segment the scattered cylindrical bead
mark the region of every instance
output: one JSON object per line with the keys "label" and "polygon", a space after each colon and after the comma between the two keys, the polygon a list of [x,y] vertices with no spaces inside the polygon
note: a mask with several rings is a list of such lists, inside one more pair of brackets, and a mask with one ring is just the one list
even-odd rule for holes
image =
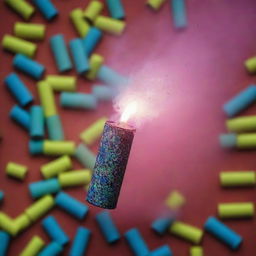
{"label": "scattered cylindrical bead", "polygon": [[173,19],[174,27],[178,29],[182,29],[186,27],[187,27],[187,16],[186,11],[185,0],[170,0],[171,2],[172,15]]}
{"label": "scattered cylindrical bead", "polygon": [[88,244],[90,239],[91,233],[92,232],[88,229],[80,226],[77,230],[69,253],[69,256],[81,256],[85,255]]}
{"label": "scattered cylindrical bead", "polygon": [[25,229],[30,226],[31,222],[29,218],[26,214],[22,213],[21,215],[17,216],[14,220],[14,225],[15,225],[17,229],[17,233],[18,233],[24,230]]}
{"label": "scattered cylindrical bead", "polygon": [[254,74],[256,71],[256,57],[252,57],[248,59],[247,59],[244,64],[245,66],[245,67],[250,74]]}
{"label": "scattered cylindrical bead", "polygon": [[156,11],[160,9],[166,1],[167,0],[148,0],[147,3],[147,5],[151,7],[152,9],[156,10]]}
{"label": "scattered cylindrical bead", "polygon": [[89,70],[89,62],[86,54],[85,53],[81,39],[79,39],[78,38],[70,41],[70,48],[73,59],[75,65],[76,71],[79,74],[83,74],[87,71]]}
{"label": "scattered cylindrical bead", "polygon": [[61,173],[71,169],[72,167],[72,162],[70,157],[65,155],[64,156],[57,158],[57,159],[45,164],[41,166],[41,172],[44,178],[51,178]]}
{"label": "scattered cylindrical bead", "polygon": [[96,160],[96,156],[92,153],[88,147],[82,143],[80,143],[76,149],[75,154],[76,159],[86,168],[90,168],[88,169],[93,170]]}
{"label": "scattered cylindrical bead", "polygon": [[164,245],[152,251],[148,254],[146,255],[149,256],[173,256],[173,254],[171,249],[168,245]]}
{"label": "scattered cylindrical bead", "polygon": [[192,246],[190,249],[190,256],[204,256],[203,249],[201,246]]}
{"label": "scattered cylindrical bead", "polygon": [[95,97],[91,94],[82,93],[64,92],[62,92],[60,98],[60,103],[62,107],[68,108],[85,109],[92,110],[96,109],[97,105],[97,101]]}
{"label": "scattered cylindrical bead", "polygon": [[37,140],[30,140],[28,144],[29,144],[29,153],[32,155],[38,155],[43,153],[43,141]]}
{"label": "scattered cylindrical bead", "polygon": [[3,203],[5,193],[3,192],[5,191],[0,190],[0,205],[2,201]]}
{"label": "scattered cylindrical bead", "polygon": [[5,256],[7,255],[7,253],[9,246],[11,238],[9,234],[7,232],[3,231],[0,230],[0,255]]}
{"label": "scattered cylindrical bead", "polygon": [[84,15],[82,9],[78,8],[71,10],[70,17],[71,21],[73,24],[77,32],[80,37],[84,37],[88,32],[90,28],[90,26],[86,20],[85,21]]}
{"label": "scattered cylindrical bead", "polygon": [[133,228],[129,230],[124,234],[124,236],[125,238],[128,243],[128,244],[132,251],[135,256],[145,256],[149,254],[149,252],[150,252],[148,247],[137,228]]}
{"label": "scattered cylindrical bead", "polygon": [[236,147],[240,149],[251,149],[256,148],[256,133],[250,133],[246,134],[238,134],[237,136]]}
{"label": "scattered cylindrical bead", "polygon": [[106,0],[106,2],[108,9],[109,12],[111,17],[115,19],[124,19],[125,17],[125,12],[122,2],[122,0]]}
{"label": "scattered cylindrical bead", "polygon": [[13,62],[13,66],[17,69],[37,80],[41,79],[45,71],[45,67],[41,64],[21,54],[18,54],[14,57]]}
{"label": "scattered cylindrical bead", "polygon": [[58,14],[58,11],[51,1],[52,0],[33,0],[33,2],[42,14],[43,15],[45,19],[50,20],[54,19]]}
{"label": "scattered cylindrical bead", "polygon": [[64,210],[71,215],[80,220],[85,218],[86,214],[87,216],[88,210],[89,210],[87,206],[73,197],[68,194],[63,192],[59,192],[56,197],[55,200],[57,206]]}
{"label": "scattered cylindrical bead", "polygon": [[218,216],[221,218],[246,218],[254,216],[254,204],[251,202],[242,202],[240,203],[224,203],[218,204]]}
{"label": "scattered cylindrical bead", "polygon": [[230,119],[226,121],[226,125],[227,129],[231,132],[239,133],[240,132],[249,132],[256,131],[256,115],[252,115],[254,116],[244,116],[231,119]]}
{"label": "scattered cylindrical bead", "polygon": [[11,235],[12,236],[16,236],[18,232],[18,229],[13,220],[14,219],[12,219],[7,215],[3,212],[0,212],[0,228],[4,231],[5,231]]}
{"label": "scattered cylindrical bead", "polygon": [[32,102],[33,101],[33,97],[31,93],[24,83],[23,83],[19,77],[16,73],[11,73],[6,77],[4,81],[8,89],[22,107],[26,106]]}
{"label": "scattered cylindrical bead", "polygon": [[108,243],[113,243],[119,240],[120,238],[120,234],[109,212],[109,211],[104,210],[96,215],[96,220],[102,233],[104,237]]}
{"label": "scattered cylindrical bead", "polygon": [[34,236],[29,242],[26,246],[22,251],[19,256],[36,256],[41,250],[44,247],[45,243],[39,236]]}
{"label": "scattered cylindrical bead", "polygon": [[52,256],[56,256],[60,254],[63,250],[63,247],[58,243],[54,241],[53,241],[50,243],[41,250],[37,256],[47,256],[51,255]]}
{"label": "scattered cylindrical bead", "polygon": [[90,2],[84,11],[83,15],[84,15],[85,18],[91,22],[93,22],[96,18],[101,12],[103,10],[103,6],[104,7],[102,2],[95,0],[94,0]]}
{"label": "scattered cylindrical bead", "polygon": [[46,118],[46,123],[49,140],[58,141],[64,140],[65,138],[63,129],[61,121],[59,115],[53,115]]}
{"label": "scattered cylindrical bead", "polygon": [[29,207],[25,210],[25,212],[30,219],[34,222],[44,215],[45,214],[53,207],[55,203],[54,199],[51,195],[47,195],[39,199],[35,202]]}
{"label": "scattered cylindrical bead", "polygon": [[221,134],[219,138],[220,143],[221,147],[226,148],[235,148],[237,143],[237,135],[233,133],[228,133],[230,134]]}
{"label": "scattered cylindrical bead", "polygon": [[43,40],[45,36],[45,25],[41,24],[29,23],[16,22],[14,26],[14,33],[17,37],[29,40]]}
{"label": "scattered cylindrical bead", "polygon": [[30,108],[30,135],[32,139],[42,139],[44,136],[44,120],[43,111],[42,107],[38,105],[35,105]]}
{"label": "scattered cylindrical bead", "polygon": [[[13,53],[18,53],[23,54],[29,57],[33,58],[36,52],[37,47],[36,44],[33,43],[20,38],[9,35],[5,35],[2,41],[2,45],[4,49],[9,51]],[[19,1],[21,0],[17,0]]]}
{"label": "scattered cylindrical bead", "polygon": [[90,80],[95,80],[98,72],[104,61],[104,58],[100,55],[96,54],[92,54],[89,60],[89,63],[90,69],[86,74],[86,78]]}
{"label": "scattered cylindrical bead", "polygon": [[53,75],[49,75],[47,76],[46,77],[46,82],[51,86],[54,91],[71,91],[71,92],[76,90],[77,80],[78,79],[74,76],[63,76]]}
{"label": "scattered cylindrical bead", "polygon": [[80,135],[81,140],[86,144],[88,145],[92,145],[97,139],[99,139],[102,134],[104,127],[105,123],[107,120],[107,118],[105,117],[103,117],[99,119],[83,131]]}
{"label": "scattered cylindrical bead", "polygon": [[162,235],[167,231],[171,224],[175,221],[174,218],[168,217],[160,217],[162,218],[158,218],[152,222],[151,227],[157,234]]}
{"label": "scattered cylindrical bead", "polygon": [[103,101],[112,101],[116,94],[114,89],[109,86],[99,85],[93,85],[92,90],[92,94],[98,99],[96,100]]}
{"label": "scattered cylindrical bead", "polygon": [[242,242],[243,241],[242,237],[223,223],[214,217],[209,217],[206,222],[204,226],[205,230],[212,234],[214,236],[221,241],[234,250],[238,248]]}
{"label": "scattered cylindrical bead", "polygon": [[59,155],[74,155],[76,149],[75,148],[75,143],[72,141],[53,141],[45,140],[43,144],[43,153],[46,155],[58,156]]}
{"label": "scattered cylindrical bead", "polygon": [[221,186],[226,187],[238,187],[251,186],[255,186],[256,184],[256,176],[255,171],[226,171],[220,173],[220,180]]}
{"label": "scattered cylindrical bead", "polygon": [[123,32],[125,28],[126,24],[124,21],[114,19],[109,17],[103,16],[99,16],[95,19],[94,24],[94,26],[101,30],[110,34],[117,35],[121,35]]}
{"label": "scattered cylindrical bead", "polygon": [[4,2],[18,14],[23,18],[23,19],[28,20],[31,18],[35,11],[35,9],[29,2],[21,0],[5,0]]}
{"label": "scattered cylindrical bead", "polygon": [[84,185],[89,183],[91,179],[91,171],[88,169],[83,169],[85,170],[80,170],[72,171],[61,173],[58,175],[58,179],[61,186],[62,187],[66,187],[79,186]]}
{"label": "scattered cylindrical bead", "polygon": [[69,238],[62,228],[61,227],[54,216],[51,215],[47,217],[42,221],[42,225],[44,229],[51,239],[52,240],[63,246],[69,242]]}
{"label": "scattered cylindrical bead", "polygon": [[10,118],[16,122],[18,124],[28,131],[30,130],[30,117],[29,113],[20,107],[16,105],[11,109],[9,116],[10,114]]}
{"label": "scattered cylindrical bead", "polygon": [[91,55],[93,51],[99,43],[102,37],[102,31],[97,28],[93,27],[92,26],[86,36],[82,39],[82,42],[83,48],[86,54],[86,56],[90,56]]}
{"label": "scattered cylindrical bead", "polygon": [[189,241],[195,244],[199,244],[201,241],[203,235],[203,231],[202,230],[198,228],[185,223],[178,221],[174,221],[176,222],[173,222],[169,229],[170,233],[184,239]]}
{"label": "scattered cylindrical bead", "polygon": [[27,173],[28,169],[26,166],[18,164],[13,162],[9,162],[6,167],[6,171],[7,175],[18,179],[23,180],[25,177]]}
{"label": "scattered cylindrical bead", "polygon": [[53,36],[50,38],[50,45],[55,61],[57,68],[59,72],[64,72],[69,70],[72,69],[72,64],[65,41],[64,37],[62,34],[58,34]]}
{"label": "scattered cylindrical bead", "polygon": [[58,179],[54,178],[51,179],[34,182],[29,184],[29,189],[31,196],[35,199],[39,197],[41,197],[45,195],[50,194],[56,193],[60,191],[61,187],[59,182]]}

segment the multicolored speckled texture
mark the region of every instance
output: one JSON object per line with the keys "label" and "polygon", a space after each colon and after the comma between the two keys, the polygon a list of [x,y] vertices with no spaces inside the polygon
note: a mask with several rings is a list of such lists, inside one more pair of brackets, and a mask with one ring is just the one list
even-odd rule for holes
{"label": "multicolored speckled texture", "polygon": [[132,143],[134,137],[135,129],[129,126],[125,127],[125,128],[114,122],[107,121],[104,127],[103,135],[101,139],[99,151],[96,160],[94,171],[89,189],[87,195],[87,201],[92,204],[99,207],[103,208],[112,209],[116,208],[120,191],[128,160]]}

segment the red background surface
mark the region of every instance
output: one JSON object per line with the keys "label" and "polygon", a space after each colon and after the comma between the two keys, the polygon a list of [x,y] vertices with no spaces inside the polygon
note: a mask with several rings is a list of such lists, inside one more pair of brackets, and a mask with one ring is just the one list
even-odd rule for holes
{"label": "red background surface", "polygon": [[[138,130],[134,142],[118,206],[112,213],[118,227],[122,233],[133,227],[139,228],[151,250],[163,244],[170,244],[175,255],[182,256],[188,255],[189,243],[167,234],[161,238],[155,235],[149,228],[152,220],[166,210],[163,201],[171,190],[177,189],[185,195],[187,202],[179,219],[202,228],[207,217],[216,213],[216,207],[218,202],[247,201],[255,201],[255,188],[226,190],[219,187],[218,174],[221,170],[236,170],[255,169],[255,152],[232,152],[221,149],[218,143],[218,134],[225,131],[225,116],[221,109],[222,104],[239,91],[255,81],[255,77],[249,76],[244,69],[243,61],[256,53],[256,0],[250,0],[192,0],[188,1],[188,10],[189,28],[182,32],[174,32],[168,2],[157,14],[147,8],[142,0],[123,0],[127,15],[127,30],[122,37],[106,35],[96,51],[106,57],[106,64],[128,76],[143,69],[145,64],[154,63],[148,73],[148,79],[160,76],[164,83],[170,87],[169,104],[165,112],[157,119]],[[1,167],[0,180],[0,187],[7,194],[0,209],[14,218],[32,203],[27,186],[31,182],[40,179],[39,167],[50,159],[46,157],[30,157],[27,148],[28,134],[9,119],[8,112],[15,102],[2,82],[0,116],[0,124],[4,139],[0,146]],[[60,11],[60,16],[51,23],[45,22],[38,11],[31,21],[47,24],[47,37],[43,42],[39,42],[36,59],[46,65],[48,74],[58,73],[49,49],[49,37],[57,33],[64,33],[67,40],[74,38],[76,34],[68,18],[69,12],[76,7],[85,7],[88,1],[67,1],[53,1]],[[57,218],[70,237],[73,237],[78,226],[82,224],[92,230],[93,236],[88,249],[88,255],[132,255],[123,238],[114,246],[107,245],[95,224],[94,215],[101,210],[90,205],[90,212],[85,220],[80,222],[56,208],[50,212]],[[244,238],[244,244],[238,252],[232,252],[226,247],[207,234],[202,238],[206,256],[250,256],[255,255],[255,220],[225,221]],[[79,133],[92,122],[103,115],[110,116],[113,112],[111,104],[101,103],[96,112],[64,110],[59,108],[67,139],[79,141]],[[39,221],[11,242],[9,255],[17,256],[32,236],[38,234],[48,241]],[[29,174],[25,182],[19,182],[5,176],[4,170],[7,161],[15,161],[29,166]],[[1,0],[0,10],[1,14],[1,34],[12,33],[14,22],[22,20],[6,7]],[[12,69],[12,54],[1,51],[1,81]],[[28,86],[38,101],[35,81],[20,73],[22,79]],[[78,91],[89,92],[92,84],[79,77]],[[85,191],[81,188],[67,190],[78,199],[85,200]],[[244,114],[255,113],[254,106]],[[74,161],[75,168],[82,166]],[[97,145],[92,149],[97,153]]]}

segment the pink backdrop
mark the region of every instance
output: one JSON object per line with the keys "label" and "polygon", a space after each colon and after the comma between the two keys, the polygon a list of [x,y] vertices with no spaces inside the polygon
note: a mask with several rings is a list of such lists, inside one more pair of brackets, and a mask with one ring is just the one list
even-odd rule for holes
{"label": "pink backdrop", "polygon": [[[190,0],[188,4],[189,28],[182,32],[174,32],[168,3],[157,13],[150,11],[141,0],[123,0],[127,14],[127,30],[122,37],[106,35],[96,51],[105,57],[107,64],[125,75],[130,75],[141,70],[146,64],[153,63],[152,68],[148,72],[148,78],[161,76],[165,84],[170,87],[169,104],[164,114],[137,131],[120,198],[118,208],[111,212],[121,233],[132,227],[138,227],[151,249],[167,243],[171,246],[175,255],[184,256],[188,254],[190,244],[167,234],[160,239],[149,228],[151,221],[165,210],[163,201],[171,190],[178,189],[188,200],[179,219],[197,226],[202,227],[208,216],[216,213],[216,207],[218,202],[247,201],[255,200],[255,188],[226,190],[219,188],[218,173],[223,170],[255,169],[255,152],[231,152],[221,149],[218,143],[218,134],[225,131],[225,116],[221,108],[223,103],[239,91],[255,81],[255,77],[249,76],[244,69],[243,61],[256,53],[256,1],[252,0],[219,1],[213,0]],[[50,159],[44,157],[30,157],[27,148],[28,134],[10,120],[8,114],[10,109],[15,103],[2,82],[0,117],[0,124],[4,139],[0,146],[1,165],[0,186],[6,194],[1,210],[14,217],[23,211],[32,201],[28,193],[27,184],[40,179],[39,167]],[[84,221],[80,222],[56,208],[51,212],[59,221],[70,237],[73,237],[78,226],[82,224],[92,230],[93,236],[88,249],[88,255],[132,255],[124,239],[113,246],[106,244],[95,223],[94,216],[100,209],[90,206],[90,213]],[[47,39],[38,43],[39,48],[36,59],[46,65],[48,75],[57,72],[49,47],[48,38],[57,33],[64,33],[67,40],[77,37],[67,15],[73,8],[86,6],[87,1],[53,1],[60,11],[60,16],[52,22],[47,24]],[[202,242],[206,256],[250,256],[255,254],[255,220],[226,221],[226,223],[244,237],[244,244],[238,252],[233,252],[206,233]],[[67,138],[79,142],[79,133],[92,122],[103,115],[113,115],[111,104],[104,103],[94,112],[65,110],[59,109]],[[34,235],[38,234],[48,241],[39,221],[18,237],[12,241],[9,255],[16,256],[30,239]],[[15,161],[29,166],[29,174],[25,182],[18,182],[5,176],[4,170],[7,161]],[[6,7],[1,0],[0,9],[2,24],[1,29],[2,35],[12,32],[14,22],[22,20]],[[12,54],[1,51],[1,80],[12,70]],[[35,81],[20,73],[23,80],[34,94],[38,103]],[[91,84],[79,77],[78,90],[82,92],[90,92]],[[85,191],[81,188],[67,190],[71,194],[82,201],[85,197]],[[33,22],[46,23],[38,12],[31,20]],[[245,113],[255,113],[254,106]],[[74,162],[75,168],[81,168],[79,164]],[[97,153],[97,145],[92,149]],[[58,102],[59,95],[55,95]]]}

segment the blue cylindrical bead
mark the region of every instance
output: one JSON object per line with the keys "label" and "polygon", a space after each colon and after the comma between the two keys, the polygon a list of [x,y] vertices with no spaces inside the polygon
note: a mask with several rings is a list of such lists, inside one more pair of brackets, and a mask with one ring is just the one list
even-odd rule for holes
{"label": "blue cylindrical bead", "polygon": [[129,230],[124,234],[125,239],[127,240],[128,244],[133,252],[135,256],[144,256],[148,255],[150,251],[149,251],[148,247],[137,228],[133,228]]}
{"label": "blue cylindrical bead", "polygon": [[63,130],[61,121],[59,115],[55,115],[46,118],[46,123],[48,135],[50,140],[64,140],[65,136],[64,137],[64,132]]}
{"label": "blue cylindrical bead", "polygon": [[66,92],[62,92],[60,98],[60,103],[62,107],[77,108],[89,109],[90,110],[96,109],[97,105],[97,101],[95,96],[91,94]]}
{"label": "blue cylindrical bead", "polygon": [[111,17],[115,19],[124,19],[125,17],[125,13],[124,8],[122,2],[122,0],[106,0],[107,6]]}
{"label": "blue cylindrical bead", "polygon": [[114,89],[109,86],[99,85],[94,85],[92,88],[92,94],[99,100],[105,101],[109,101],[113,99],[116,94],[115,93]]}
{"label": "blue cylindrical bead", "polygon": [[174,25],[175,28],[180,29],[187,27],[187,16],[186,11],[185,0],[170,0],[171,2],[172,14]]}
{"label": "blue cylindrical bead", "polygon": [[[44,229],[53,241],[54,241],[61,245],[64,245],[69,242],[69,238],[62,228],[60,226],[56,219],[51,215],[47,217],[42,221],[42,225]],[[50,253],[49,255],[51,255]]]}
{"label": "blue cylindrical bead", "polygon": [[15,73],[10,73],[5,79],[5,83],[7,87],[10,91],[13,96],[15,97],[19,104],[20,105],[24,107],[33,101],[33,97],[31,93],[25,85],[20,79],[18,75]]}
{"label": "blue cylindrical bead", "polygon": [[55,61],[56,64],[59,72],[64,72],[69,70],[73,67],[72,66],[71,60],[69,55],[68,50],[65,43],[64,37],[62,34],[58,34],[56,35],[51,37],[50,39],[50,43],[51,49],[53,53]]}
{"label": "blue cylindrical bead", "polygon": [[37,256],[56,256],[60,254],[62,252],[63,248],[60,244],[54,241],[50,243],[47,246],[42,249]]}
{"label": "blue cylindrical bead", "polygon": [[0,190],[0,204],[4,199],[4,191]]}
{"label": "blue cylindrical bead", "polygon": [[8,246],[9,248],[10,238],[11,238],[9,234],[3,231],[0,231],[0,255],[2,256],[6,256],[7,254]]}
{"label": "blue cylindrical bead", "polygon": [[112,218],[109,212],[105,210],[96,215],[96,220],[104,237],[108,243],[113,243],[119,240],[120,238],[120,234],[115,224],[114,223]]}
{"label": "blue cylindrical bead", "polygon": [[162,217],[164,218],[159,218],[154,221],[151,225],[151,227],[157,234],[162,235],[167,231],[171,224],[175,219],[170,217]]}
{"label": "blue cylindrical bead", "polygon": [[85,53],[81,39],[77,38],[70,41],[70,46],[71,54],[72,54],[76,70],[78,74],[82,74],[89,70],[89,63],[87,55]]}
{"label": "blue cylindrical bead", "polygon": [[95,27],[91,27],[89,31],[86,36],[82,39],[82,44],[85,52],[87,56],[90,56],[93,51],[96,47],[97,45],[100,41],[102,37],[102,31]]}
{"label": "blue cylindrical bead", "polygon": [[96,158],[96,157],[93,153],[84,143],[80,143],[76,149],[75,156],[78,161],[86,168],[90,168],[88,169],[93,170],[95,164]]}
{"label": "blue cylindrical bead", "polygon": [[57,178],[51,178],[53,179],[44,180],[36,182],[30,183],[29,186],[29,190],[31,195],[34,199],[40,197],[41,197],[47,194],[51,194],[59,192],[61,189],[60,183],[59,182]]}
{"label": "blue cylindrical bead", "polygon": [[83,227],[79,227],[77,230],[76,234],[73,241],[70,251],[68,255],[71,256],[81,256],[85,255],[85,254],[88,244],[91,235],[91,231],[88,229]]}
{"label": "blue cylindrical bead", "polygon": [[236,134],[230,133],[228,134],[221,134],[219,138],[220,143],[223,148],[235,148],[236,146],[237,138]]}
{"label": "blue cylindrical bead", "polygon": [[48,20],[52,20],[54,18],[58,15],[58,11],[51,1],[52,0],[33,0],[33,2],[37,7],[44,17],[44,18]]}
{"label": "blue cylindrical bead", "polygon": [[71,196],[64,192],[59,192],[56,196],[55,201],[56,205],[60,206],[59,207],[67,212],[78,219],[80,219],[80,220],[84,218],[88,212],[88,208],[87,206]]}
{"label": "blue cylindrical bead", "polygon": [[43,75],[45,70],[45,67],[41,64],[40,63],[29,58],[28,57],[21,54],[18,54],[14,57],[13,62],[14,67],[37,80],[42,78]]}
{"label": "blue cylindrical bead", "polygon": [[32,155],[38,155],[43,153],[43,141],[37,140],[39,141],[31,140],[29,142],[29,153]]}
{"label": "blue cylindrical bead", "polygon": [[204,226],[205,230],[207,231],[220,240],[230,247],[230,248],[234,250],[238,248],[242,242],[243,241],[242,237],[223,223],[218,220],[214,217],[209,217],[206,222]]}
{"label": "blue cylindrical bead", "polygon": [[10,114],[11,119],[12,119],[17,123],[27,130],[28,132],[30,129],[30,117],[29,113],[17,105],[15,105],[11,110],[9,116]]}
{"label": "blue cylindrical bead", "polygon": [[245,109],[253,103],[256,102],[256,86],[254,85],[250,85],[235,96],[225,104],[224,103],[223,109],[225,113],[226,113],[228,117],[232,117],[239,113],[243,110]]}
{"label": "blue cylindrical bead", "polygon": [[172,256],[173,254],[171,249],[168,245],[164,245],[150,252],[147,256]]}
{"label": "blue cylindrical bead", "polygon": [[32,106],[30,110],[30,136],[34,139],[42,139],[44,136],[44,119],[43,110],[41,106],[35,105],[36,106]]}

